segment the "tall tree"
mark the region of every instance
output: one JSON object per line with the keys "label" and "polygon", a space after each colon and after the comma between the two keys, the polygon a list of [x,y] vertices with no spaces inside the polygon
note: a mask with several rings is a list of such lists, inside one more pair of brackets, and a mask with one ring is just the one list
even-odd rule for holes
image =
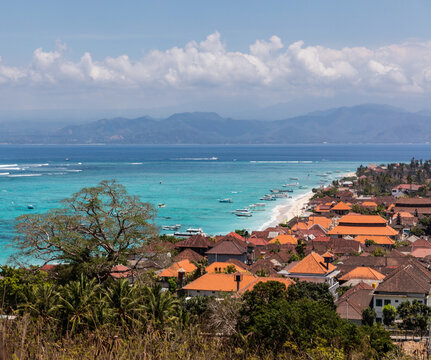
{"label": "tall tree", "polygon": [[138,249],[153,239],[155,234],[155,227],[152,221],[155,215],[155,209],[151,204],[141,202],[136,196],[131,196],[127,194],[125,187],[113,181],[102,181],[98,186],[85,188],[76,193],[70,198],[62,201],[62,207],[50,211],[45,214],[35,214],[25,215],[18,218],[16,227],[18,234],[14,244],[18,251],[18,257],[28,259],[38,259],[46,263],[54,261],[68,264],[77,265],[85,272],[100,279],[106,278],[113,266],[119,263],[125,263],[130,255],[137,253]]}

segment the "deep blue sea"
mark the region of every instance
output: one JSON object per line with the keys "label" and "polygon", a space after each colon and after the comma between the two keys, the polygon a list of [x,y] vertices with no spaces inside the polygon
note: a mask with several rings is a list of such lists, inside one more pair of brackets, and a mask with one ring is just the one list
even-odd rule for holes
{"label": "deep blue sea", "polygon": [[[217,146],[187,145],[182,146],[110,145],[81,146],[0,145],[0,263],[5,263],[12,250],[6,246],[13,242],[14,232],[14,218],[23,214],[43,212],[58,206],[60,201],[85,186],[92,186],[105,179],[114,179],[126,186],[129,193],[139,195],[143,201],[150,202],[156,206],[163,203],[165,207],[159,208],[156,222],[159,226],[181,224],[183,230],[192,227],[202,228],[207,234],[222,234],[237,229],[258,229],[271,218],[273,207],[290,200],[282,199],[267,203],[265,211],[255,212],[251,218],[239,218],[232,214],[233,210],[258,202],[262,202],[259,198],[274,188],[281,188],[281,184],[297,182],[308,188],[297,189],[290,195],[294,198],[324,183],[318,174],[329,173],[325,181],[329,182],[345,173],[353,171],[361,164],[409,161],[413,156],[418,159],[431,159],[431,145],[321,145],[221,145]],[[218,199],[231,198],[233,203],[220,203]],[[32,205],[34,209],[28,209],[28,205]]]}

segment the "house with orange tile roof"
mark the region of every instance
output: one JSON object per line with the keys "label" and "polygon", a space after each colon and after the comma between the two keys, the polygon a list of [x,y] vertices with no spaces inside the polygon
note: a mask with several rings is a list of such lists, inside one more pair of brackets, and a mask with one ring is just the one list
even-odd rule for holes
{"label": "house with orange tile roof", "polygon": [[293,231],[307,230],[308,228],[307,224],[304,222],[298,222],[292,226],[291,229]]}
{"label": "house with orange tile roof", "polygon": [[315,206],[314,209],[315,212],[320,214],[321,213],[329,213],[331,210],[333,204],[330,201],[329,203],[321,204]]}
{"label": "house with orange tile roof", "polygon": [[344,201],[341,201],[335,205],[331,208],[331,211],[339,215],[346,215],[351,209],[351,205],[348,204],[343,202]]}
{"label": "house with orange tile roof", "polygon": [[378,206],[376,202],[372,201],[364,201],[363,203],[362,201],[361,207],[371,210],[373,210],[377,209],[377,205]]}
{"label": "house with orange tile roof", "polygon": [[241,241],[244,241],[245,243],[246,239],[244,237],[235,232],[231,232],[225,236],[228,237],[233,237]]}
{"label": "house with orange tile roof", "polygon": [[244,273],[245,274],[236,273],[232,274],[214,273],[207,273],[193,281],[183,287],[183,289],[188,297],[199,296],[219,296],[225,294],[233,294],[252,283],[257,278],[253,275]]}
{"label": "house with orange tile roof", "polygon": [[133,273],[130,268],[127,267],[121,264],[118,264],[113,267],[111,271],[110,276],[116,279],[129,279],[130,282],[133,282]]}
{"label": "house with orange tile roof", "polygon": [[342,284],[342,286],[354,286],[361,282],[364,282],[369,285],[376,287],[378,283],[382,282],[386,276],[379,272],[369,267],[362,267],[360,266],[355,268],[349,272],[340,277],[339,280]]}
{"label": "house with orange tile roof", "polygon": [[380,245],[387,248],[393,248],[395,241],[386,236],[359,235],[354,238],[355,241],[361,242],[360,243],[365,245],[366,241],[369,240],[373,241],[376,245]]}
{"label": "house with orange tile roof", "polygon": [[308,219],[307,225],[308,229],[314,225],[319,225],[323,228],[327,230],[329,229],[332,223],[332,220],[329,218],[321,216],[310,216]]}
{"label": "house with orange tile roof", "polygon": [[171,266],[163,270],[159,273],[157,275],[161,278],[166,279],[174,277],[178,277],[178,272],[182,272],[186,274],[190,274],[196,270],[197,268],[194,264],[187,259],[181,261],[173,263]]}
{"label": "house with orange tile roof", "polygon": [[377,215],[348,214],[342,217],[339,221],[338,225],[329,231],[328,234],[332,238],[340,238],[346,236],[350,236],[354,238],[359,235],[372,236],[385,236],[394,237],[398,235],[398,231],[387,225],[387,220]]}
{"label": "house with orange tile roof", "polygon": [[337,296],[336,290],[340,286],[336,278],[339,273],[335,265],[331,263],[332,259],[328,257],[325,258],[313,251],[289,270],[283,270],[277,273],[291,279],[296,279],[303,281],[328,284],[330,292],[335,296]]}
{"label": "house with orange tile roof", "polygon": [[225,262],[215,262],[205,268],[206,273],[226,273],[229,267],[233,268],[236,270],[233,272],[248,273],[248,272],[245,267],[245,264],[243,267],[238,265],[237,263]]}
{"label": "house with orange tile roof", "polygon": [[416,226],[418,219],[411,213],[404,211],[401,211],[394,213],[392,217],[391,216],[390,224],[393,226],[402,226],[404,230],[412,228],[410,227]]}
{"label": "house with orange tile roof", "polygon": [[278,244],[283,245],[287,244],[292,245],[297,245],[298,241],[293,235],[278,235],[278,236],[270,241],[269,240],[269,244]]}

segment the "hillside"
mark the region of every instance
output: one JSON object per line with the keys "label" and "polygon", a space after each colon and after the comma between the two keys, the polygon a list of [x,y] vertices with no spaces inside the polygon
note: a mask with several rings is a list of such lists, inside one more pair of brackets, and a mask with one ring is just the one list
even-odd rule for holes
{"label": "hillside", "polygon": [[156,119],[146,116],[134,119],[120,118],[104,119],[84,124],[66,126],[44,132],[22,132],[18,134],[4,131],[0,132],[0,142],[7,143],[89,144],[95,143],[132,144],[259,144],[330,143],[423,143],[431,141],[431,115],[425,113],[412,113],[393,107],[372,104],[349,107],[344,107],[311,113],[306,115],[275,121],[237,120],[222,117],[215,113],[200,112],[175,114],[165,119]]}

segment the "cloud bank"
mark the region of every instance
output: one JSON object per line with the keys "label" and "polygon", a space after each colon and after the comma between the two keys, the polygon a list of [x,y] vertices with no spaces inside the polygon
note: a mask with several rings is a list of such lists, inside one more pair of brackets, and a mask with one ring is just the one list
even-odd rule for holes
{"label": "cloud bank", "polygon": [[384,46],[374,49],[363,47],[348,47],[337,49],[320,46],[307,46],[302,40],[286,45],[275,35],[268,40],[258,40],[250,46],[247,52],[229,50],[216,31],[201,42],[191,41],[183,47],[174,47],[164,51],[154,50],[148,52],[140,59],[134,60],[125,55],[96,59],[89,53],[84,53],[77,62],[68,59],[66,46],[57,46],[57,50],[49,51],[39,48],[34,51],[32,62],[25,66],[15,66],[6,62],[4,58],[0,57],[0,89],[11,85],[37,88],[41,86],[61,90],[67,88],[68,92],[83,92],[93,89],[137,89],[143,91],[154,89],[173,92],[184,91],[199,93],[209,90],[214,92],[234,94],[244,91],[264,96],[268,94],[281,93],[294,96],[324,96],[346,92],[352,93],[397,94],[428,94],[431,90],[431,42],[408,42]]}

